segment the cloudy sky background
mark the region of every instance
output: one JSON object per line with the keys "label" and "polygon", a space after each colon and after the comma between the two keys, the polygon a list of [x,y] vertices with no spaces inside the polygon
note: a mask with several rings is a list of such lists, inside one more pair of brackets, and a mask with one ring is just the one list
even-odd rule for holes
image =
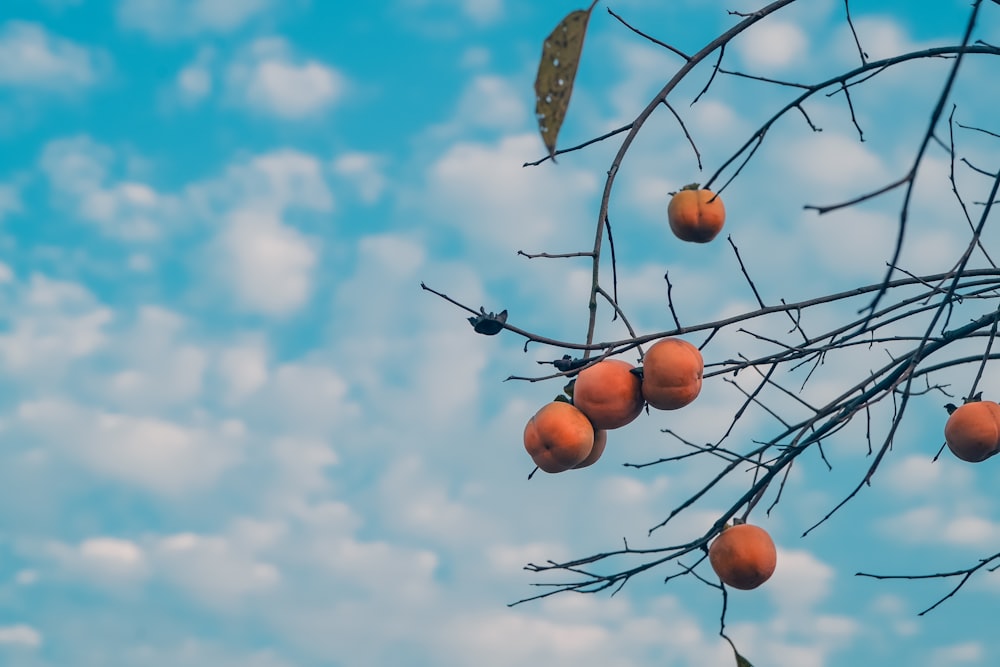
{"label": "cloudy sky background", "polygon": [[[615,139],[533,169],[520,166],[542,155],[530,92],[542,38],[575,4],[498,0],[386,0],[380,3],[258,0],[4,0],[0,13],[0,624],[0,663],[17,667],[321,667],[528,665],[615,667],[732,665],[732,652],[718,636],[720,595],[691,577],[662,583],[670,567],[638,577],[615,597],[568,595],[510,608],[506,604],[537,592],[525,563],[587,555],[620,546],[663,546],[699,536],[745,488],[737,478],[649,538],[646,531],[714,474],[717,462],[697,460],[636,470],[621,465],[685,451],[663,428],[700,442],[719,438],[742,395],[720,377],[684,412],[650,414],[612,435],[600,464],[571,474],[534,476],[520,440],[523,424],[563,383],[502,382],[508,375],[537,375],[563,351],[473,334],[462,311],[419,288],[422,281],[473,307],[510,310],[513,325],[577,342],[585,333],[590,268],[583,260],[526,260],[515,252],[587,250]],[[1000,548],[995,466],[931,460],[941,444],[945,397],[918,398],[873,486],[805,540],[799,536],[847,493],[869,464],[863,424],[852,426],[826,445],[832,473],[817,456],[803,455],[775,512],[754,514],[779,544],[779,569],[766,587],[730,595],[729,634],[757,666],[836,667],[856,664],[996,665],[1000,654],[994,623],[1000,576],[982,572],[958,596],[925,618],[916,614],[948,591],[949,582],[879,582],[853,577],[854,572],[923,573],[963,568]],[[728,229],[766,303],[796,300],[879,280],[894,241],[898,195],[822,218],[802,206],[837,202],[899,177],[908,167],[950,60],[902,66],[857,89],[852,99],[866,141],[860,142],[842,96],[817,96],[806,108],[823,133],[813,133],[795,111],[778,123],[749,167],[727,190]],[[651,119],[620,172],[612,203],[622,305],[643,334],[671,328],[662,275],[669,269],[680,321],[689,325],[752,309],[756,303],[724,238],[697,248],[674,240],[665,223],[667,192],[709,175],[796,91],[723,76],[695,107],[688,106],[711,72],[703,66],[678,91],[675,104],[700,148],[705,172],[666,109]],[[561,144],[576,143],[631,121],[680,64],[680,58],[635,37],[598,5]],[[761,76],[815,82],[859,63],[840,1],[812,0],[779,12],[731,45],[723,65]],[[851,2],[858,34],[872,59],[956,41],[967,19],[968,2]],[[946,271],[965,247],[967,226],[950,191],[948,155],[937,147],[922,168],[902,265],[915,272]],[[755,10],[755,2],[618,0],[609,7],[653,35],[691,53],[735,21],[727,9]],[[958,121],[999,132],[993,59],[968,59],[957,88]],[[806,389],[811,401],[828,398],[887,357],[878,350],[857,350],[821,370]],[[997,141],[967,130],[955,138],[973,165],[995,172]],[[731,330],[705,350],[709,362],[772,348]],[[771,438],[780,425],[760,409],[741,421],[732,442]],[[961,167],[957,176],[967,203],[985,199],[990,179]],[[1000,42],[1000,6],[986,2],[977,36]],[[806,324],[820,331],[860,304],[815,313]],[[967,368],[939,378],[959,397],[975,371]],[[785,336],[788,319],[756,323],[754,332]],[[625,336],[604,310],[599,340]],[[991,306],[972,302],[957,317],[978,316]],[[980,388],[1000,396],[1000,381],[987,374]]]}

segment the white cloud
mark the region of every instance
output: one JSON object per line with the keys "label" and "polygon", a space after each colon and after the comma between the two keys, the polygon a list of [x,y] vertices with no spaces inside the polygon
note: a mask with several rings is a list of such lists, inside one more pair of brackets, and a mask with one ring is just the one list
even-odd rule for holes
{"label": "white cloud", "polygon": [[461,0],[461,7],[463,12],[475,22],[481,25],[486,25],[494,23],[502,17],[503,13],[503,0]]}
{"label": "white cloud", "polygon": [[941,544],[964,549],[977,549],[988,548],[1000,539],[1000,523],[961,507],[952,502],[952,507],[945,507],[940,504],[918,506],[879,522],[882,532],[888,537],[905,544]]}
{"label": "white cloud", "polygon": [[180,533],[156,539],[151,548],[157,565],[168,579],[193,597],[211,605],[226,605],[234,603],[248,595],[263,593],[273,589],[281,583],[282,577],[278,568],[273,564],[257,557],[255,545],[232,535],[202,535],[191,533]]}
{"label": "white cloud", "polygon": [[135,646],[119,646],[117,654],[122,663],[139,667],[225,667],[294,667],[302,663],[292,663],[279,655],[279,650],[267,649],[244,651],[235,648],[224,641],[213,642],[191,638],[186,638],[181,641],[168,641],[158,644],[147,641]]}
{"label": "white cloud", "polygon": [[210,220],[222,213],[243,209],[276,214],[291,209],[327,212],[333,208],[334,200],[325,180],[322,163],[311,155],[291,149],[281,149],[240,160],[229,166],[220,177],[190,186],[187,190],[188,199]]}
{"label": "white cloud", "polygon": [[802,610],[814,607],[828,595],[835,573],[832,567],[816,558],[809,551],[778,549],[778,565],[773,576],[767,583],[766,589],[771,596],[774,603],[782,609]]}
{"label": "white cloud", "polygon": [[339,460],[337,454],[325,441],[317,439],[290,437],[281,437],[272,445],[272,457],[278,467],[278,471],[281,477],[295,493],[309,493],[322,491],[328,488],[327,468],[337,464]]}
{"label": "white cloud", "polygon": [[807,187],[820,188],[825,197],[837,197],[844,193],[852,193],[869,188],[874,184],[887,180],[889,172],[879,155],[855,137],[834,132],[812,133],[794,141],[787,142],[782,148],[785,163],[784,168],[794,179],[803,181]]}
{"label": "white cloud", "polygon": [[316,60],[295,58],[288,43],[281,38],[267,38],[258,40],[228,68],[226,75],[227,92],[233,102],[247,106],[256,112],[290,120],[302,119],[315,116],[332,107],[344,97],[347,85],[345,77],[337,70]]}
{"label": "white cloud", "polygon": [[[845,275],[863,283],[874,282],[884,274],[886,259],[891,256],[898,222],[889,216],[855,209],[848,209],[817,216],[810,211],[802,214],[800,223],[803,231],[807,232],[806,239],[810,257],[832,275]],[[862,244],[857,239],[865,239]]]}
{"label": "white cloud", "polygon": [[562,165],[543,164],[539,167],[522,167],[525,160],[540,153],[539,138],[534,133],[504,137],[493,144],[464,142],[455,144],[429,167],[425,207],[460,234],[495,258],[502,253],[513,253],[516,249],[561,251],[566,249],[551,247],[558,235],[568,238],[584,224],[589,229],[594,215],[587,205],[597,189],[597,181],[593,172]]}
{"label": "white cloud", "polygon": [[455,117],[463,123],[473,127],[511,131],[524,129],[530,116],[521,91],[510,80],[494,75],[479,75],[474,78],[465,89],[457,105]]}
{"label": "white cloud", "polygon": [[[455,15],[456,11],[476,25],[485,27],[494,24],[504,17],[504,0],[398,0],[403,7],[408,9],[428,11],[434,9],[441,9],[439,13],[450,17]],[[447,24],[438,22],[439,27]]]}
{"label": "white cloud", "polygon": [[238,402],[261,388],[267,382],[269,375],[267,360],[267,350],[263,343],[250,341],[225,348],[219,355],[218,372],[226,389],[226,400],[231,403]]}
{"label": "white cloud", "polygon": [[88,539],[80,544],[80,553],[85,558],[113,562],[128,567],[132,566],[141,562],[143,555],[141,549],[133,542],[116,538],[101,537]]}
{"label": "white cloud", "polygon": [[309,299],[312,287],[312,272],[318,257],[314,242],[273,215],[255,210],[247,209],[231,212],[216,245],[222,260],[222,270],[241,307],[250,311],[275,316],[287,315],[301,308]]}
{"label": "white cloud", "polygon": [[163,232],[164,222],[178,216],[180,205],[176,198],[160,194],[147,184],[127,179],[109,183],[111,170],[116,157],[112,150],[85,135],[50,141],[41,152],[40,164],[55,192],[84,220],[93,224],[104,234],[110,237],[133,242],[146,242],[158,239]]}
{"label": "white cloud", "polygon": [[207,68],[196,65],[191,65],[183,69],[178,75],[178,85],[185,97],[193,101],[199,100],[205,97],[211,92],[212,86],[212,78],[210,73]]}
{"label": "white cloud", "polygon": [[358,408],[348,397],[350,386],[341,374],[321,363],[303,361],[284,363],[275,369],[268,384],[262,389],[251,404],[258,415],[267,415],[280,422],[285,433],[291,435],[315,435],[324,433],[338,425],[345,426],[345,419],[355,414]]}
{"label": "white cloud", "polygon": [[18,571],[13,580],[19,585],[24,586],[31,586],[39,580],[39,576],[37,570],[28,569]]}
{"label": "white cloud", "polygon": [[43,442],[45,447],[59,452],[97,474],[159,494],[172,496],[205,488],[242,458],[240,445],[245,431],[238,422],[224,422],[208,427],[191,427],[162,419],[95,410],[63,400],[42,399],[22,402],[16,409],[17,422],[25,431]]}
{"label": "white cloud", "polygon": [[44,148],[40,158],[40,165],[50,180],[59,190],[80,195],[99,187],[106,178],[114,155],[110,149],[84,135],[75,137],[50,141]]}
{"label": "white cloud", "polygon": [[456,649],[468,656],[477,655],[476,664],[487,665],[534,664],[569,664],[584,661],[600,648],[607,645],[610,639],[609,631],[599,623],[579,623],[561,622],[508,611],[452,618],[449,629],[455,638]]}
{"label": "white cloud", "polygon": [[334,172],[349,182],[363,202],[371,204],[379,200],[387,185],[387,180],[381,169],[381,159],[375,154],[354,151],[342,154],[333,160],[332,165]]}
{"label": "white cloud", "polygon": [[8,21],[0,27],[0,85],[61,91],[90,86],[96,83],[104,69],[103,56],[71,41],[51,34],[42,25],[21,21]]}
{"label": "white cloud", "polygon": [[214,60],[214,52],[208,48],[202,48],[194,60],[180,70],[176,76],[175,83],[177,93],[184,104],[195,105],[207,97],[213,92],[214,85],[214,77],[211,66]]}
{"label": "white cloud", "polygon": [[936,461],[929,455],[911,455],[891,462],[879,470],[889,490],[906,498],[933,495],[950,496],[954,497],[970,487],[973,477],[967,467],[948,464],[945,460]]}
{"label": "white cloud", "polygon": [[142,581],[149,573],[146,555],[142,547],[132,540],[105,536],[86,538],[77,545],[70,545],[57,542],[46,543],[43,547],[43,553],[54,561],[66,575],[106,586],[119,586]]}
{"label": "white cloud", "polygon": [[40,631],[31,626],[22,624],[7,626],[0,626],[0,645],[18,645],[30,648],[36,648],[40,647],[43,641],[43,637]]}
{"label": "white cloud", "polygon": [[736,46],[742,58],[750,67],[770,71],[786,68],[800,63],[808,46],[808,39],[804,31],[798,26],[792,23],[771,19],[767,19],[741,35],[736,42]]}
{"label": "white cloud", "polygon": [[186,325],[184,318],[174,312],[158,307],[144,306],[139,308],[135,321],[129,329],[119,334],[114,349],[114,355],[119,366],[103,375],[100,380],[116,404],[140,410],[150,410],[188,402],[195,399],[200,395],[208,362],[208,353],[200,347],[182,339],[181,335]]}
{"label": "white cloud", "polygon": [[118,20],[124,27],[140,31],[156,38],[168,38],[189,37],[204,34],[222,34],[235,31],[270,9],[272,3],[268,0],[121,0],[118,6]]}
{"label": "white cloud", "polygon": [[21,306],[10,318],[10,324],[0,336],[0,360],[7,372],[28,378],[37,379],[63,371],[70,362],[95,353],[107,340],[105,328],[112,320],[112,311],[97,302],[93,295],[79,284],[54,280],[35,273],[26,284],[17,285]]}
{"label": "white cloud", "polygon": [[61,11],[68,8],[83,4],[84,0],[41,0],[42,4],[56,11]]}
{"label": "white cloud", "polygon": [[957,665],[971,663],[982,664],[985,652],[983,644],[976,640],[941,647],[932,651],[928,659],[927,665]]}
{"label": "white cloud", "polygon": [[[855,20],[854,27],[863,48],[871,60],[876,60],[895,56],[921,49],[921,45],[911,40],[899,23],[887,17],[866,16]],[[857,61],[857,48],[845,27],[841,40],[854,60]]]}
{"label": "white cloud", "polygon": [[0,222],[3,222],[4,218],[11,213],[16,213],[23,210],[23,206],[20,198],[19,189],[13,185],[0,183]]}

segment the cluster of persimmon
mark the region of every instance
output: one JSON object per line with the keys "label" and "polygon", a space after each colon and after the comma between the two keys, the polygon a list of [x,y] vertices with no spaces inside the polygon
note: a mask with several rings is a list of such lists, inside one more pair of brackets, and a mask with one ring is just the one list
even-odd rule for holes
{"label": "cluster of persimmon", "polygon": [[959,459],[970,462],[981,462],[1000,452],[1000,405],[993,401],[985,400],[966,402],[951,413],[945,425],[944,432],[947,445],[951,452]]}
{"label": "cluster of persimmon", "polygon": [[[623,427],[635,420],[646,406],[660,410],[677,410],[692,403],[701,392],[704,361],[697,347],[679,338],[665,338],[655,343],[645,354],[640,368],[620,359],[603,359],[583,368],[572,383],[571,401],[562,397],[547,404],[529,419],[524,431],[524,446],[538,468],[550,474],[591,466],[603,455],[609,431]],[[709,562],[721,581],[734,588],[745,590],[756,588],[769,579],[776,568],[776,548],[769,534],[762,528],[735,520],[733,526],[726,526],[708,548]],[[674,235],[685,242],[708,243],[718,235],[725,221],[725,209],[719,196],[692,183],[674,194],[668,206],[668,222]]]}
{"label": "cluster of persimmon", "polygon": [[690,404],[700,394],[704,365],[702,355],[695,345],[678,338],[665,338],[655,343],[646,353],[640,369],[621,359],[606,358],[583,368],[572,383],[572,401],[556,400],[544,405],[528,422],[524,431],[524,446],[538,468],[550,474],[588,466],[596,462],[603,453],[607,439],[607,431],[623,427],[635,420],[647,405],[658,410],[675,410]]}

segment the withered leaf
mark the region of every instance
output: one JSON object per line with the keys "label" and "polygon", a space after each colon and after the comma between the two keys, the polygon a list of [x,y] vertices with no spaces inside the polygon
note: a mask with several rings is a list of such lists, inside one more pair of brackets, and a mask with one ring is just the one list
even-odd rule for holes
{"label": "withered leaf", "polygon": [[580,58],[588,21],[598,0],[594,0],[588,9],[573,11],[565,17],[545,40],[535,84],[536,102],[536,115],[543,141],[550,156],[554,159],[557,137],[567,111]]}

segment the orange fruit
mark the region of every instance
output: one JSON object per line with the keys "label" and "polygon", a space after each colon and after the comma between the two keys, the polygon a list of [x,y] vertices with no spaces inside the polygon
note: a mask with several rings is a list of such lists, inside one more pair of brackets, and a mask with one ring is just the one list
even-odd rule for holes
{"label": "orange fruit", "polygon": [[776,567],[776,548],[769,534],[763,529],[757,526],[746,524],[738,524],[724,529],[710,546],[709,551],[710,564],[723,583],[736,589],[749,590],[758,587],[770,578]]}
{"label": "orange fruit", "polygon": [[549,473],[557,473],[573,468],[582,462],[591,454],[595,441],[595,432],[590,420],[578,409],[566,401],[554,401],[543,406],[527,423],[523,435],[524,447],[539,469]]}
{"label": "orange fruit", "polygon": [[607,440],[607,431],[602,429],[595,432],[594,444],[590,453],[584,460],[574,466],[574,468],[582,468],[587,467],[595,463],[602,455],[605,449]]}
{"label": "orange fruit", "polygon": [[957,458],[970,462],[980,462],[996,454],[1000,449],[1000,405],[992,401],[977,401],[964,404],[956,409],[948,418],[944,430],[947,446]]}
{"label": "orange fruit", "polygon": [[577,376],[573,388],[573,403],[590,419],[595,429],[614,429],[624,426],[638,417],[644,405],[641,389],[641,379],[631,371],[635,368],[627,362],[617,359],[605,359],[583,369]]}
{"label": "orange fruit", "polygon": [[650,406],[662,410],[674,410],[685,406],[692,402],[700,393],[704,366],[702,354],[694,345],[678,338],[666,338],[659,341],[649,348],[643,359],[643,370],[641,388],[643,397]]}
{"label": "orange fruit", "polygon": [[673,233],[681,240],[698,243],[707,243],[716,237],[723,227],[725,220],[725,209],[721,198],[708,189],[699,189],[697,184],[690,184],[674,194],[668,206],[668,222]]}

